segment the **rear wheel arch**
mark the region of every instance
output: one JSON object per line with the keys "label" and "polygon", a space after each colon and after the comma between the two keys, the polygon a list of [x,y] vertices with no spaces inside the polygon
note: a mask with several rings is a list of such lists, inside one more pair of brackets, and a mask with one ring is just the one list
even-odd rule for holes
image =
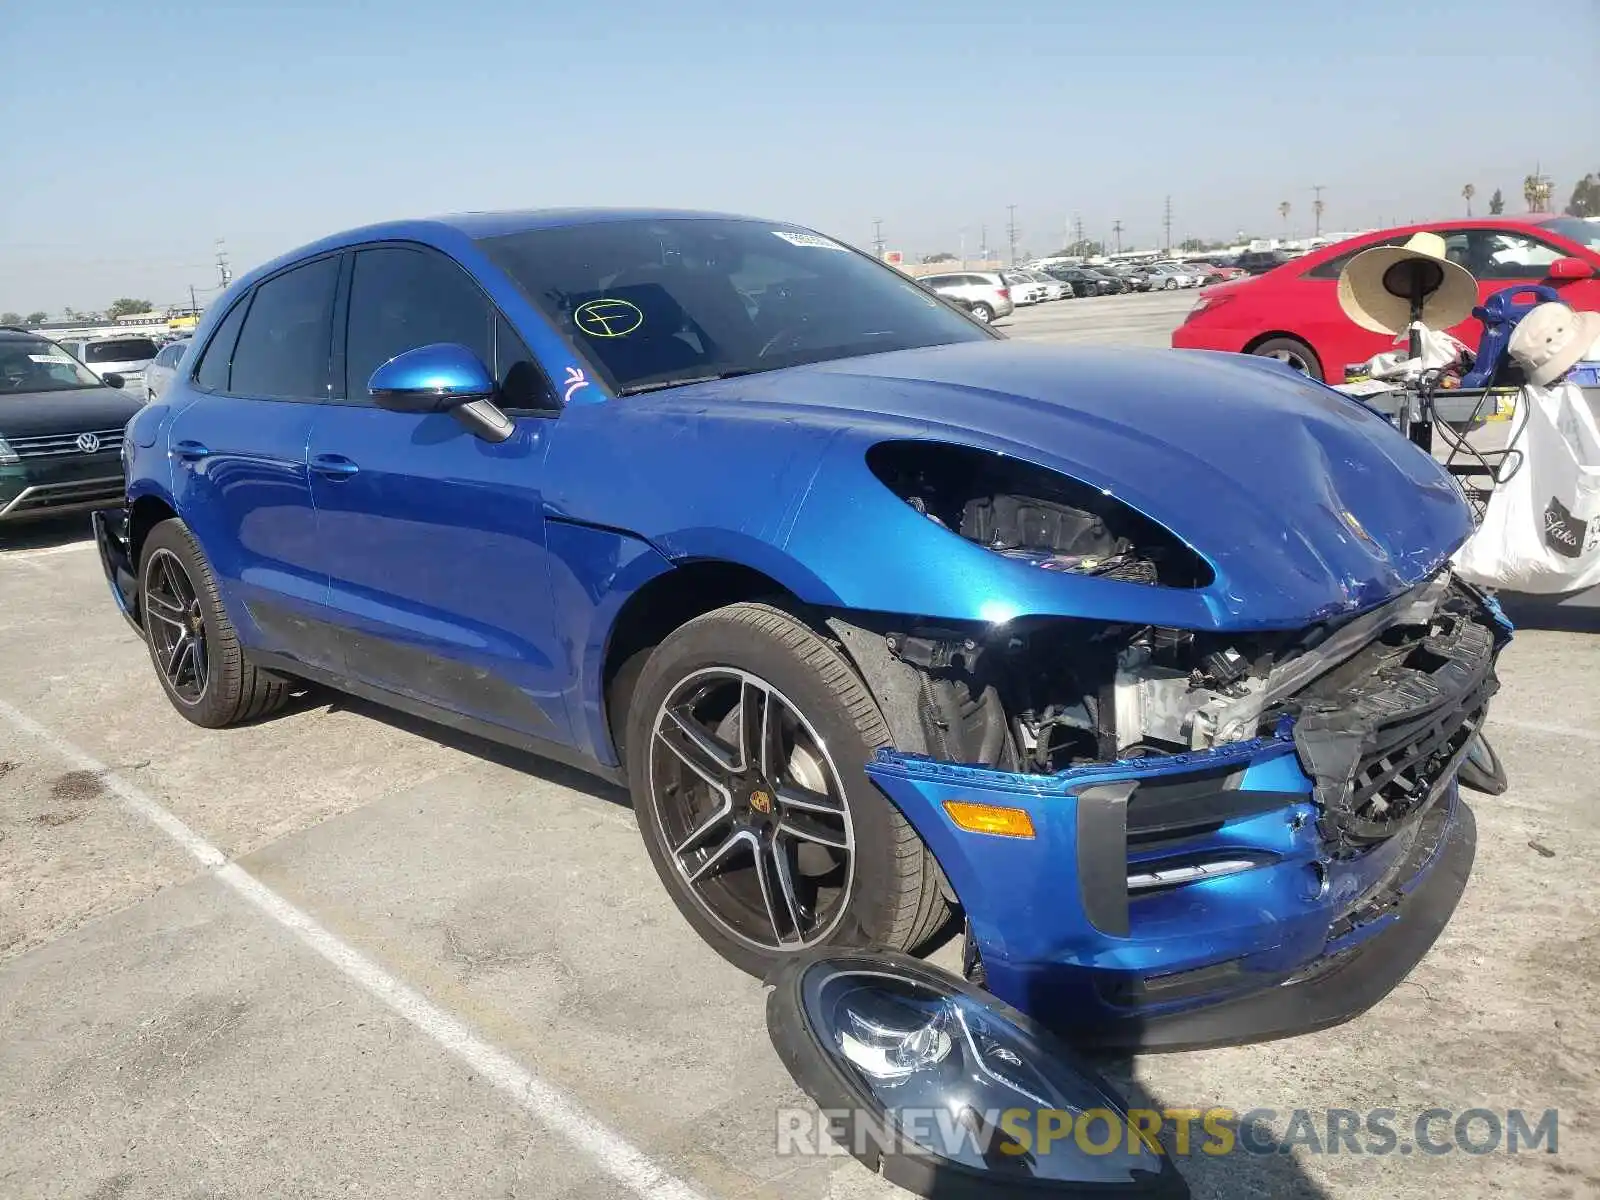
{"label": "rear wheel arch", "polygon": [[129,510],[128,524],[129,555],[135,565],[141,561],[142,549],[145,539],[157,524],[177,516],[174,508],[158,495],[146,494],[135,499]]}
{"label": "rear wheel arch", "polygon": [[1273,341],[1294,343],[1305,351],[1317,373],[1316,377],[1323,380],[1327,378],[1325,365],[1315,346],[1310,343],[1306,338],[1288,331],[1275,330],[1260,334],[1246,343],[1241,352],[1248,354],[1256,354]]}

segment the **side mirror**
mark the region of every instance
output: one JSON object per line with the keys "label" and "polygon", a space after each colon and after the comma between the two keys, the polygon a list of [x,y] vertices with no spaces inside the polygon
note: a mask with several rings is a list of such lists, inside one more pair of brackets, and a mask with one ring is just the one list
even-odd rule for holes
{"label": "side mirror", "polygon": [[437,343],[405,352],[380,365],[370,378],[367,387],[376,405],[391,411],[420,414],[449,412],[476,437],[492,442],[507,441],[514,429],[514,423],[491,401],[497,387],[487,368],[470,349],[455,343]]}
{"label": "side mirror", "polygon": [[1576,257],[1563,257],[1552,262],[1548,269],[1547,277],[1554,279],[1573,280],[1591,278],[1595,273],[1594,268],[1586,260]]}
{"label": "side mirror", "polygon": [[375,403],[380,407],[394,411],[412,413],[445,412],[465,404],[490,398],[495,393],[495,384],[487,369],[470,349],[455,343],[440,343],[421,347],[401,354],[380,365],[369,379],[368,388]]}
{"label": "side mirror", "polygon": [[125,387],[126,381],[124,376],[118,373],[111,372],[101,376],[102,381],[107,386],[114,389],[121,389]]}

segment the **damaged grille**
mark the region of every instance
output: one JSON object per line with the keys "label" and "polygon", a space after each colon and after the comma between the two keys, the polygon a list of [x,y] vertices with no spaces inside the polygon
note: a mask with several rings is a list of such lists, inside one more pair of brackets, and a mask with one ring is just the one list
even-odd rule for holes
{"label": "damaged grille", "polygon": [[1440,604],[1424,630],[1398,629],[1381,638],[1296,698],[1300,710],[1293,735],[1302,766],[1315,783],[1315,798],[1323,810],[1324,835],[1336,845],[1360,845],[1383,839],[1427,807],[1483,720],[1488,701],[1499,686],[1492,667],[1499,639],[1487,612],[1472,594],[1457,584]]}

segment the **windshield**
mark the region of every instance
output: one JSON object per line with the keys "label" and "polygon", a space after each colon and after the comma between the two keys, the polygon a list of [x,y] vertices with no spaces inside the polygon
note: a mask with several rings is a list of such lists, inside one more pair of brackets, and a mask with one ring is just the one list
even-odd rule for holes
{"label": "windshield", "polygon": [[9,394],[68,390],[104,386],[100,380],[87,370],[62,348],[44,339],[16,338],[0,338],[0,394]]}
{"label": "windshield", "polygon": [[1600,218],[1562,217],[1546,223],[1543,228],[1577,243],[1592,251],[1600,252]]}
{"label": "windshield", "polygon": [[908,278],[832,240],[798,228],[751,221],[704,218],[629,220],[547,228],[479,240],[480,247],[593,364],[617,394],[859,355],[996,337],[955,311]]}
{"label": "windshield", "polygon": [[84,348],[84,361],[94,364],[142,361],[152,359],[158,351],[155,343],[150,338],[128,338],[88,343]]}

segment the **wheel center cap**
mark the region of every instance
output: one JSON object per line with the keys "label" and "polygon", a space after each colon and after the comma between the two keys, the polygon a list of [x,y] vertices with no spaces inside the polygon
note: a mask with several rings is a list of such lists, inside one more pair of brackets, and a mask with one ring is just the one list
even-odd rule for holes
{"label": "wheel center cap", "polygon": [[769,792],[760,788],[751,791],[748,801],[752,810],[763,815],[770,815],[773,808],[773,798]]}

